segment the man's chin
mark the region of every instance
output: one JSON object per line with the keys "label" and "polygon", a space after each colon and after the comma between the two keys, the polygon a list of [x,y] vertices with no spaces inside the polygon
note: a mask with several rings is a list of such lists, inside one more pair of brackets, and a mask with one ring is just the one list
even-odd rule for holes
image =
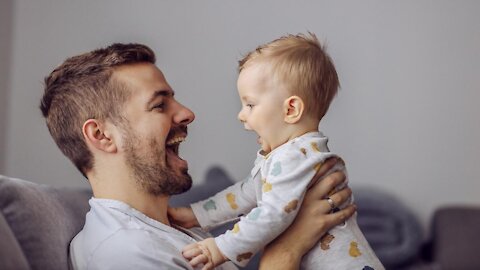
{"label": "man's chin", "polygon": [[176,195],[181,194],[191,189],[192,185],[192,179],[188,172],[188,169],[182,169],[180,173],[174,177],[174,183],[170,183],[174,186],[168,188],[168,194],[166,195]]}

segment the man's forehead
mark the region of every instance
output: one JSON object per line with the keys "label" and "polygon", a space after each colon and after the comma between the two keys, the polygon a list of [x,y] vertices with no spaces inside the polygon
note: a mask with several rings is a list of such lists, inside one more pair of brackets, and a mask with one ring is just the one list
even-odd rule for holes
{"label": "man's forehead", "polygon": [[156,92],[160,90],[163,92],[169,92],[173,96],[173,92],[165,77],[158,67],[153,64],[149,63],[137,63],[133,64],[123,65],[115,68],[113,73],[112,78],[122,83],[126,84],[130,89],[134,95],[152,95]]}
{"label": "man's forehead", "polygon": [[131,82],[140,81],[148,81],[157,80],[164,81],[166,84],[166,79],[161,71],[158,67],[151,63],[135,63],[133,64],[127,64],[115,67],[112,75],[113,77],[122,81],[133,81]]}

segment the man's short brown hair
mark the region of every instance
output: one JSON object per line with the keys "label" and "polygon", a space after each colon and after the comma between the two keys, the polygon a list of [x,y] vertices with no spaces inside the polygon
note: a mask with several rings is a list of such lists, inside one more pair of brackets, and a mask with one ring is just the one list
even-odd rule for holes
{"label": "man's short brown hair", "polygon": [[311,115],[320,120],[326,113],[331,102],[337,93],[339,86],[338,76],[333,63],[329,56],[314,34],[309,32],[308,34],[287,35],[263,45],[258,46],[255,50],[247,54],[244,58],[239,61],[239,73],[250,64],[259,63],[265,63],[271,67],[272,74],[272,78],[276,79],[285,86],[290,93],[297,95],[304,100],[306,113]]}
{"label": "man's short brown hair", "polygon": [[148,47],[141,44],[117,44],[69,58],[46,77],[44,93],[41,101],[40,108],[46,120],[47,127],[54,140],[60,149],[85,176],[87,171],[93,168],[93,157],[84,140],[82,130],[84,122],[89,119],[109,120],[116,122],[122,118],[121,110],[130,93],[126,86],[111,77],[114,68],[123,65],[145,62],[155,64],[155,53]]}

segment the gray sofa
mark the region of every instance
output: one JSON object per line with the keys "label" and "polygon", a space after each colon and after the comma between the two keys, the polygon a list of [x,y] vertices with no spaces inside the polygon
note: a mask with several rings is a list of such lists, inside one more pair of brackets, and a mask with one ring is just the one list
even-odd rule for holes
{"label": "gray sofa", "polygon": [[87,190],[58,189],[0,175],[0,269],[68,269],[68,246],[70,241],[77,232],[81,230],[88,207],[88,200],[91,196],[91,192]]}
{"label": "gray sofa", "polygon": [[[480,243],[480,208],[462,207],[451,207],[439,209],[435,214],[432,224],[432,241],[421,243],[421,232],[415,217],[393,196],[371,188],[354,188],[359,213],[358,221],[367,238],[387,269],[480,269],[480,256],[476,255],[476,243]],[[92,193],[88,190],[77,190],[51,187],[0,175],[0,269],[68,269],[68,246],[70,241],[83,226],[85,215],[89,208],[88,203]],[[231,178],[220,168],[213,168],[208,172],[205,183],[192,189],[187,195],[174,196],[171,204],[182,205],[205,197],[213,193],[212,187],[219,191],[232,183]],[[246,269],[256,269],[256,261],[253,261]],[[218,234],[225,230],[227,225],[212,232]]]}

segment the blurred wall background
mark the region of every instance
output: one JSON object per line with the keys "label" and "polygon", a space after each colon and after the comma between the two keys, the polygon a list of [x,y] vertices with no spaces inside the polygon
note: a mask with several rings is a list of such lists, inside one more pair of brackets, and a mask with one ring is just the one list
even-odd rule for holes
{"label": "blurred wall background", "polygon": [[12,23],[13,7],[13,0],[0,1],[0,173],[5,172],[6,154],[5,156],[6,142],[7,118],[8,110],[9,92],[10,70],[10,59],[13,27]]}
{"label": "blurred wall background", "polygon": [[256,136],[243,130],[236,118],[240,105],[236,92],[237,62],[243,54],[261,44],[285,34],[311,31],[328,44],[328,51],[336,64],[342,88],[320,128],[330,137],[330,149],[342,155],[347,163],[351,182],[355,185],[371,185],[396,195],[419,216],[425,229],[435,207],[447,204],[480,204],[480,158],[480,105],[479,77],[480,71],[480,2],[476,1],[313,1],[185,1],[147,1],[110,0],[100,1],[9,0],[0,2],[0,96],[0,173],[54,186],[87,186],[86,182],[57,148],[50,137],[38,108],[44,77],[67,57],[115,42],[138,42],[147,44],[157,53],[158,64],[177,93],[177,98],[196,113],[197,119],[191,126],[187,142],[182,145],[181,155],[189,161],[191,175],[200,183],[209,166],[220,164],[239,180],[249,172],[257,150]]}

